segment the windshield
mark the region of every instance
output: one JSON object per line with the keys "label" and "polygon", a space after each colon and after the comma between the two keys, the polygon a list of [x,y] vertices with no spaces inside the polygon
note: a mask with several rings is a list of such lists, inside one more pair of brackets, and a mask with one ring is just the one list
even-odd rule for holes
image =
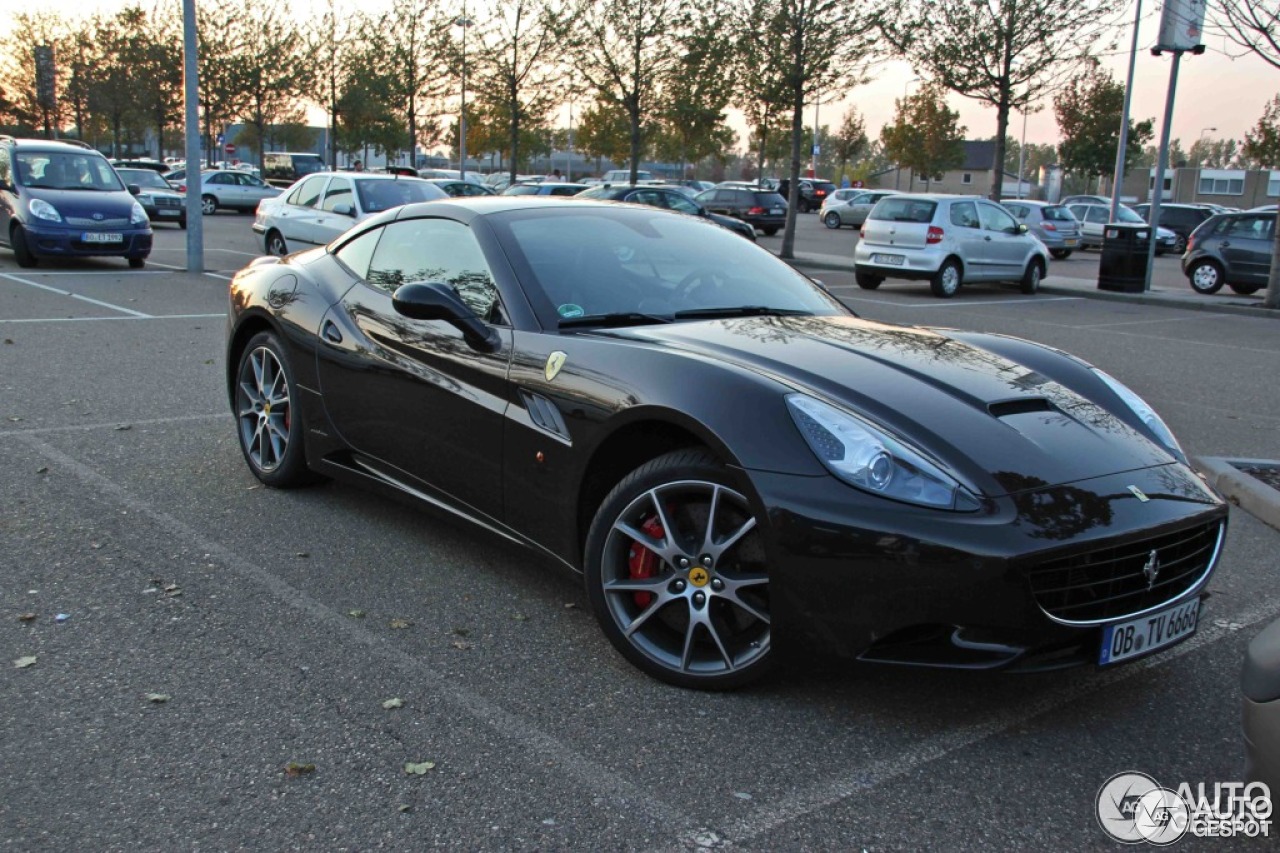
{"label": "windshield", "polygon": [[170,186],[164,178],[155,171],[148,169],[116,169],[120,177],[126,184],[132,184],[141,187],[150,187],[171,190]]}
{"label": "windshield", "polygon": [[1131,209],[1123,206],[1118,208],[1115,222],[1125,223],[1146,224],[1144,219]]}
{"label": "windshield", "polygon": [[408,178],[399,178],[391,180],[373,179],[355,181],[361,208],[367,213],[378,212],[402,205],[447,197],[447,193],[437,186],[424,180]]}
{"label": "windshield", "polygon": [[1043,220],[1051,221],[1074,222],[1075,218],[1069,210],[1061,206],[1047,206],[1042,209]]}
{"label": "windshield", "polygon": [[608,207],[552,211],[544,209],[512,211],[488,217],[516,268],[544,327],[589,325],[591,318],[623,318],[634,323],[661,322],[704,314],[762,313],[847,314],[847,310],[801,274],[769,253],[730,231],[708,222],[655,209]]}
{"label": "windshield", "polygon": [[18,151],[15,158],[16,179],[19,184],[33,188],[100,191],[120,191],[126,189],[105,157],[89,151],[64,152]]}

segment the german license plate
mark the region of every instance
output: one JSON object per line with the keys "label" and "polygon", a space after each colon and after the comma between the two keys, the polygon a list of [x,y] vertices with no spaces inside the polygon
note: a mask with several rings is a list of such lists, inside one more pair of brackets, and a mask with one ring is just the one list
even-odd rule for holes
{"label": "german license plate", "polygon": [[783,215],[784,209],[775,207],[770,210],[771,215]]}
{"label": "german license plate", "polygon": [[873,254],[872,259],[873,263],[898,266],[904,265],[905,261],[905,256],[889,254]]}
{"label": "german license plate", "polygon": [[84,232],[82,235],[82,242],[89,243],[93,243],[110,244],[123,242],[123,235],[119,233],[99,232]]}
{"label": "german license plate", "polygon": [[180,211],[176,209],[159,209],[157,213],[161,216],[180,216]]}
{"label": "german license plate", "polygon": [[1068,238],[1063,240],[1065,246],[1070,247],[1074,247],[1078,244],[1078,240],[1074,238]]}
{"label": "german license plate", "polygon": [[1178,642],[1192,635],[1196,630],[1201,601],[1197,598],[1152,614],[1135,619],[1107,626],[1103,630],[1099,661],[1099,665],[1105,666],[1143,655]]}

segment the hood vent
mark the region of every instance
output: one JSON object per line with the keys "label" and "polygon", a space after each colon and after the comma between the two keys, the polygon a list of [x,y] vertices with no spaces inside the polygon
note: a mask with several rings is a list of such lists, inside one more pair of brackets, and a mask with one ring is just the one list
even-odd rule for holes
{"label": "hood vent", "polygon": [[988,411],[994,418],[1002,418],[1014,415],[1056,411],[1055,407],[1044,397],[1033,397],[994,402],[988,405]]}

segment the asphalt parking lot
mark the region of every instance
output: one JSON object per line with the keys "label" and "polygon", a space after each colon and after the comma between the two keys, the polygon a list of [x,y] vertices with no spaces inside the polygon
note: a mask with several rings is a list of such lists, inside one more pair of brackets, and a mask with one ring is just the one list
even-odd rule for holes
{"label": "asphalt parking lot", "polygon": [[[108,259],[21,269],[0,249],[0,632],[7,654],[0,679],[4,772],[0,781],[0,843],[15,849],[186,849],[737,850],[1114,849],[1095,822],[1094,795],[1117,772],[1142,770],[1169,787],[1242,779],[1238,671],[1246,642],[1279,612],[1276,532],[1237,510],[1199,633],[1174,649],[1122,668],[1010,676],[819,662],[736,694],[684,692],[647,679],[613,652],[590,616],[580,582],[470,529],[341,484],[288,492],[260,488],[240,458],[222,379],[227,278],[256,253],[247,215],[206,216],[206,274],[183,273],[184,232],[164,228],[145,271]],[[974,286],[962,299],[934,300],[923,287],[859,291],[848,272],[826,271],[821,278],[859,313],[875,319],[987,330],[1025,336],[1083,356],[1117,376],[1153,403],[1194,455],[1280,459],[1280,328],[1274,320]],[[1204,849],[1238,849],[1243,840],[1186,841]]]}

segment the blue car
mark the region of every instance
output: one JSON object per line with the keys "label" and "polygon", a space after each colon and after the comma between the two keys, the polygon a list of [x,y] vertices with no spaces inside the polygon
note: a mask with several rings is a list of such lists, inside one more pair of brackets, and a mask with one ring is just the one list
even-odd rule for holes
{"label": "blue car", "polygon": [[146,211],[136,198],[138,187],[127,187],[104,156],[83,144],[0,136],[0,244],[12,250],[19,267],[36,267],[42,258],[106,256],[124,257],[132,268],[142,268],[152,248],[153,234]]}

